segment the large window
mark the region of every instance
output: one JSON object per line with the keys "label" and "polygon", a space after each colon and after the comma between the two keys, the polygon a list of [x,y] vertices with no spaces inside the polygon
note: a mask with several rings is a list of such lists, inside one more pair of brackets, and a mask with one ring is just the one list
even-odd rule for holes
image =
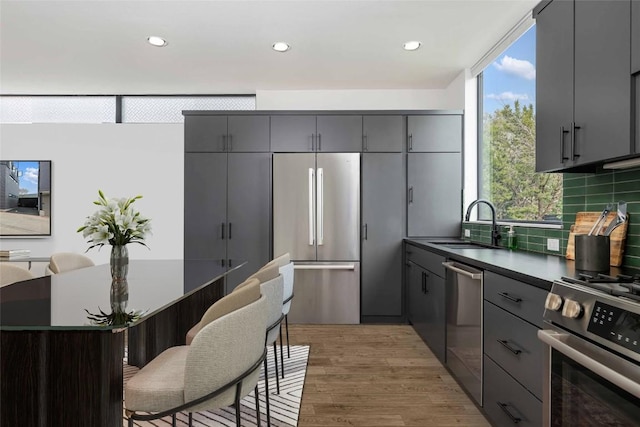
{"label": "large window", "polygon": [[[494,61],[483,70],[479,77],[479,109],[480,115],[478,185],[478,196],[489,200],[495,205],[498,219],[507,221],[546,222],[560,222],[562,210],[562,174],[535,173],[535,88],[536,80],[535,57],[535,25],[528,30]],[[481,209],[479,219],[489,219],[489,209]]]}

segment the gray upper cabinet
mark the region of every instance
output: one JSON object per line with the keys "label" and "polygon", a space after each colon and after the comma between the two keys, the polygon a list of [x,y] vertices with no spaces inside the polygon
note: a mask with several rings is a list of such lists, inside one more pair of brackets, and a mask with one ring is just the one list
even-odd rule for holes
{"label": "gray upper cabinet", "polygon": [[323,152],[360,152],[362,149],[362,116],[358,115],[318,115],[317,120],[316,151]]}
{"label": "gray upper cabinet", "polygon": [[273,152],[360,152],[362,148],[362,115],[272,115],[271,120],[271,146]]}
{"label": "gray upper cabinet", "polygon": [[536,171],[549,171],[561,169],[573,163],[570,159],[570,135],[573,117],[573,1],[554,1],[548,5],[536,17],[536,150]]}
{"label": "gray upper cabinet", "polygon": [[362,148],[363,152],[401,152],[404,139],[403,124],[403,117],[399,115],[384,116],[374,115],[363,116],[363,123]]}
{"label": "gray upper cabinet", "polygon": [[362,302],[361,316],[402,316],[402,295],[401,276],[404,199],[404,173],[401,153],[364,153],[362,159],[362,260],[361,264],[362,284],[361,298]]}
{"label": "gray upper cabinet", "polygon": [[315,151],[316,115],[273,115],[271,118],[271,147],[273,152],[304,152]]}
{"label": "gray upper cabinet", "polygon": [[460,152],[462,145],[462,115],[422,115],[420,116],[408,116],[407,121],[407,152]]}
{"label": "gray upper cabinet", "polygon": [[184,130],[185,128],[185,152],[221,152],[226,151],[227,117],[223,116],[187,115],[185,118]]}
{"label": "gray upper cabinet", "polygon": [[270,152],[270,147],[269,140],[270,136],[269,127],[269,116],[263,115],[252,116],[244,115],[238,116],[228,116],[227,152]]}
{"label": "gray upper cabinet", "polygon": [[553,171],[591,164],[626,155],[631,154],[631,105],[630,56],[631,46],[630,1],[599,1],[577,0],[573,2],[555,0],[537,13],[537,113],[536,170],[541,171]]}
{"label": "gray upper cabinet", "polygon": [[409,237],[430,236],[451,237],[460,235],[460,227],[462,216],[462,161],[460,153],[409,153],[407,157],[408,200],[407,209],[407,232]]}
{"label": "gray upper cabinet", "polygon": [[631,5],[631,32],[632,36],[631,43],[632,54],[631,58],[632,62],[631,72],[634,73],[640,72],[640,0],[632,0]]}
{"label": "gray upper cabinet", "polygon": [[266,152],[270,151],[269,138],[269,117],[258,115],[254,116],[244,115],[235,116],[213,115],[186,115],[185,120],[185,151],[190,152]]}

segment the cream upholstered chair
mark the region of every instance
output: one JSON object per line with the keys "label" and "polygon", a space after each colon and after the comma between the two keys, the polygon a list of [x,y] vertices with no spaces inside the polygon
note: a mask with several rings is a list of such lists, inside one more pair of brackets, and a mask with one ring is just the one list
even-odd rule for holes
{"label": "cream upholstered chair", "polygon": [[[290,259],[290,254],[287,252],[275,258],[263,267],[263,269],[275,264],[279,267],[279,271],[283,276],[284,283],[283,304],[283,309],[282,309],[284,317],[287,343],[287,348],[288,358],[290,358],[289,333],[288,328],[288,315],[291,305],[291,301],[294,296],[294,265]],[[283,361],[283,347],[282,331],[280,331],[281,360]],[[282,364],[282,376],[284,379],[284,367]]]}
{"label": "cream upholstered chair", "polygon": [[15,265],[2,262],[0,265],[0,287],[14,283],[20,281],[27,280],[31,279],[35,277],[30,271],[23,268]]}
{"label": "cream upholstered chair", "polygon": [[51,254],[49,266],[48,267],[52,274],[56,274],[77,269],[95,266],[94,262],[86,256],[80,254],[68,252],[62,252],[58,253]]}
{"label": "cream upholstered chair", "polygon": [[[284,288],[283,278],[276,265],[261,269],[247,279],[258,279],[261,284],[261,293],[267,297],[268,313],[268,317],[265,344],[267,347],[273,344],[274,358],[274,363],[276,378],[277,393],[280,394],[277,350],[276,345],[280,325],[284,316],[282,314],[282,304]],[[268,372],[266,360],[265,361],[265,380],[268,376]],[[267,390],[268,397],[268,382],[266,382]]]}
{"label": "cream upholstered chair", "polygon": [[198,332],[205,326],[212,321],[252,302],[260,298],[260,283],[258,279],[250,279],[243,283],[242,288],[229,294],[215,302],[204,314],[199,322],[190,329],[186,336],[186,344],[189,345]]}
{"label": "cream upholstered chair", "polygon": [[235,404],[236,424],[240,427],[240,399],[254,390],[258,423],[260,427],[258,386],[261,365],[265,359],[267,349],[264,344],[264,331],[267,326],[267,296],[261,296],[258,300],[216,319],[204,326],[194,337],[191,345],[172,347],[164,351],[138,372],[128,381],[125,390],[125,407],[129,427],[133,426],[134,420],[150,420],[172,415],[174,426],[177,412],[189,411],[189,426],[192,426],[192,412],[215,409]]}

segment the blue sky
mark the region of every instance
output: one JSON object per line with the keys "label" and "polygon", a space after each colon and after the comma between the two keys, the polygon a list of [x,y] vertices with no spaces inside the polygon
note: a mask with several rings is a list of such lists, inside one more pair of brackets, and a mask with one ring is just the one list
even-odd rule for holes
{"label": "blue sky", "polygon": [[38,192],[38,184],[39,162],[24,162],[15,162],[14,163],[22,173],[22,175],[19,179],[19,186],[20,190],[26,189],[29,194]]}
{"label": "blue sky", "polygon": [[483,105],[484,113],[491,113],[507,104],[513,104],[516,99],[520,100],[521,104],[535,104],[535,27],[534,25],[483,71]]}

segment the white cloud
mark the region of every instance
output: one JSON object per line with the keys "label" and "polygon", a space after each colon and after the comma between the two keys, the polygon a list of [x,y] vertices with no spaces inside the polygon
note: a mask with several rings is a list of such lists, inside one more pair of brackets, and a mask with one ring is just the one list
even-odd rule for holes
{"label": "white cloud", "polygon": [[36,168],[26,168],[21,178],[21,179],[34,184],[37,185],[38,183],[38,174],[39,170]]}
{"label": "white cloud", "polygon": [[493,99],[503,101],[528,100],[529,98],[527,94],[519,94],[508,91],[497,94],[490,94],[486,95],[488,99]]}
{"label": "white cloud", "polygon": [[530,62],[526,60],[520,60],[506,55],[498,62],[494,62],[493,64],[499,71],[503,71],[508,74],[510,74],[521,77],[528,80],[534,80],[536,77],[536,71],[534,65]]}

